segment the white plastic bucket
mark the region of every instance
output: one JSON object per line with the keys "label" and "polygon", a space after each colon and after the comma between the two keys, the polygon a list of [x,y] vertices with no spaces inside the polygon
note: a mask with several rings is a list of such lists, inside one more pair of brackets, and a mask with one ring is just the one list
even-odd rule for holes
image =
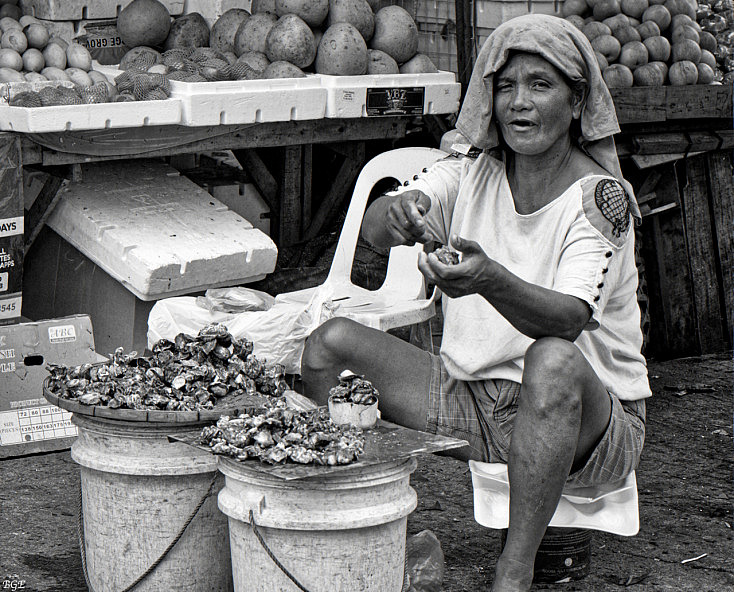
{"label": "white plastic bucket", "polygon": [[[220,456],[219,469],[225,476],[225,486],[219,494],[219,508],[228,516],[234,586],[235,592],[297,592],[298,588],[267,552],[265,545],[285,569],[310,592],[401,592],[404,580],[406,529],[407,517],[416,507],[417,495],[408,482],[417,465],[414,458],[333,472],[325,476],[286,480],[266,474],[241,462]],[[259,540],[250,522],[252,517],[263,542]]]}
{"label": "white plastic bucket", "polygon": [[[73,421],[78,427],[78,437],[72,447],[71,456],[81,467],[82,506],[84,545],[88,578],[94,592],[118,592],[125,589],[150,568],[175,538],[206,494],[216,474],[216,457],[185,444],[168,442],[167,435],[182,435],[202,427],[189,424],[158,424],[103,419],[74,414]],[[135,587],[135,592],[228,592],[232,590],[231,570],[226,517],[216,508],[216,495],[224,481],[219,475],[212,490],[180,538],[158,566]]]}

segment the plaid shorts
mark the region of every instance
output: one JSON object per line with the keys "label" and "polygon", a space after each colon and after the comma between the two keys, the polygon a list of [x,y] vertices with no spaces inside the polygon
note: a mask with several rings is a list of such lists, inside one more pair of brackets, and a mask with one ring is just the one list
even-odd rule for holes
{"label": "plaid shorts", "polygon": [[[449,376],[439,356],[432,355],[432,365],[426,428],[428,432],[468,440],[469,448],[459,449],[459,454],[479,461],[506,463],[518,402],[521,384],[507,380],[460,381]],[[645,434],[645,400],[621,401],[610,392],[612,404],[611,418],[606,431],[583,467],[570,474],[566,484],[576,487],[586,487],[621,480],[637,467],[643,446]]]}

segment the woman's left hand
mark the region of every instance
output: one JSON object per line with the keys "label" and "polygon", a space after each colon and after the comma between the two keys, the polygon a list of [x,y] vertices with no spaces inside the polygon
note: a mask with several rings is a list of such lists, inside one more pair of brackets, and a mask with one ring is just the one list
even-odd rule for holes
{"label": "woman's left hand", "polygon": [[436,255],[423,253],[419,255],[418,267],[428,282],[437,285],[441,291],[449,297],[454,298],[477,293],[483,293],[485,286],[490,282],[490,273],[494,262],[488,257],[477,242],[451,235],[450,246],[461,253],[461,259],[459,263],[454,265],[448,265],[441,262]]}

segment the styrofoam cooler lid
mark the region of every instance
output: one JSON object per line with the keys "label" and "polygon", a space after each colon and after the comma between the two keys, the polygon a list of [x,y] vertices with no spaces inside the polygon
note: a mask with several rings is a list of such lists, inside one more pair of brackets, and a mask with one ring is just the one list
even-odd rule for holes
{"label": "styrofoam cooler lid", "polygon": [[278,249],[269,237],[170,166],[154,159],[83,164],[81,181],[70,183],[46,224],[142,300],[151,300],[203,290],[212,287],[232,285],[258,280],[274,270]]}

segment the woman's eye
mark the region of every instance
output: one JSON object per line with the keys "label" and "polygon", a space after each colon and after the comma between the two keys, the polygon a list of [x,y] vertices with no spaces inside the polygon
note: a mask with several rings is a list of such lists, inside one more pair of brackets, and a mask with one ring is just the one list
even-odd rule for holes
{"label": "woman's eye", "polygon": [[506,91],[510,89],[510,85],[506,83],[502,83],[497,85],[496,84],[496,88],[497,92],[501,92]]}

